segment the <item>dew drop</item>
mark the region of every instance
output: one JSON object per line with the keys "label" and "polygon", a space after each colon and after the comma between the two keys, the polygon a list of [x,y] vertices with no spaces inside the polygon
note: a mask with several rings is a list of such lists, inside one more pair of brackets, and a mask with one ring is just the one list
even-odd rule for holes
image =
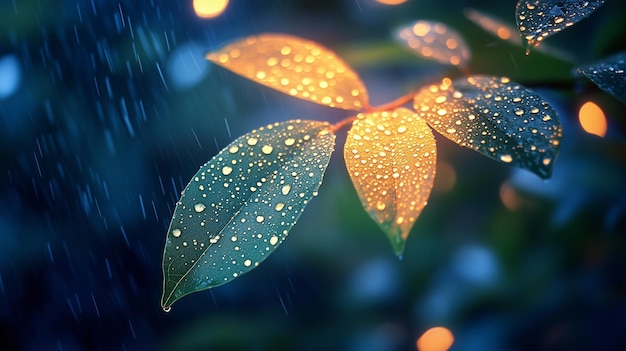
{"label": "dew drop", "polygon": [[166,313],[169,313],[171,310],[171,306],[166,306],[168,307],[163,307],[163,311]]}
{"label": "dew drop", "polygon": [[399,133],[403,133],[407,131],[407,130],[406,126],[402,125],[398,127],[397,132]]}
{"label": "dew drop", "polygon": [[295,144],[295,139],[293,138],[287,138],[286,140],[285,138],[284,144],[287,146],[291,146]]}
{"label": "dew drop", "polygon": [[273,149],[274,148],[270,145],[267,145],[263,146],[261,150],[262,150],[263,153],[268,155],[272,153]]}
{"label": "dew drop", "polygon": [[222,174],[226,176],[230,175],[231,174],[233,170],[232,167],[228,166],[224,166],[222,169]]}
{"label": "dew drop", "polygon": [[172,235],[177,238],[180,237],[182,233],[180,229],[173,229],[172,231]]}
{"label": "dew drop", "polygon": [[194,205],[194,210],[199,213],[203,212],[206,208],[206,205],[203,203],[199,202]]}
{"label": "dew drop", "polygon": [[284,195],[288,195],[291,189],[291,185],[287,184],[282,187],[281,192]]}
{"label": "dew drop", "polygon": [[379,211],[381,211],[385,210],[386,206],[386,204],[384,202],[380,201],[378,201],[376,207]]}
{"label": "dew drop", "polygon": [[250,259],[246,259],[244,262],[244,266],[248,267],[251,266],[252,263]]}
{"label": "dew drop", "polygon": [[512,162],[513,159],[512,156],[507,154],[508,155],[504,155],[500,156],[500,160],[503,162],[508,163]]}
{"label": "dew drop", "polygon": [[277,211],[281,211],[285,206],[285,204],[283,203],[277,203],[275,206],[275,210]]}
{"label": "dew drop", "polygon": [[265,218],[263,217],[265,216],[257,216],[256,218],[256,222],[261,223],[263,222]]}
{"label": "dew drop", "polygon": [[275,245],[278,243],[278,237],[276,236],[272,236],[270,239],[270,244],[274,246]]}
{"label": "dew drop", "polygon": [[248,145],[253,146],[257,144],[258,140],[257,138],[253,137],[247,140]]}
{"label": "dew drop", "polygon": [[234,145],[232,146],[227,150],[232,154],[234,154],[238,152],[239,148],[237,145]]}
{"label": "dew drop", "polygon": [[396,220],[396,224],[401,225],[404,221],[404,217],[398,217]]}

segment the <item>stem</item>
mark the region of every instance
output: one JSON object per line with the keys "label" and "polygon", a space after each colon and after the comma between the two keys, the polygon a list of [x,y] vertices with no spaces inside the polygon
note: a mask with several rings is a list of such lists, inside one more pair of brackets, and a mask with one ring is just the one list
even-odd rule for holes
{"label": "stem", "polygon": [[[365,113],[380,112],[385,111],[392,110],[404,105],[412,100],[416,93],[417,92],[411,92],[392,101],[381,105],[372,107],[368,105],[365,109]],[[349,124],[351,124],[358,117],[355,115],[346,118],[342,120],[331,126],[331,131],[335,132]]]}
{"label": "stem", "polygon": [[377,112],[390,110],[395,109],[413,100],[414,95],[415,96],[416,92],[412,92],[408,94],[400,97],[390,102],[377,106],[371,108],[371,112]]}

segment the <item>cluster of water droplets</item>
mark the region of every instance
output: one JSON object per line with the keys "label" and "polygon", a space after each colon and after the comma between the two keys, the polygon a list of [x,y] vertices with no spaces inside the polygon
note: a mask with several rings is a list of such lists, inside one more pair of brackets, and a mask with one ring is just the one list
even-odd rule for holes
{"label": "cluster of water droplets", "polygon": [[220,50],[206,55],[208,59],[234,72],[247,78],[293,96],[328,106],[351,110],[360,110],[368,105],[368,97],[365,87],[356,73],[342,60],[329,50],[312,41],[287,35],[269,34],[263,34],[246,38],[226,46]]}
{"label": "cluster of water droplets", "polygon": [[556,113],[547,102],[529,90],[503,77],[474,76],[451,81],[445,78],[440,85],[432,85],[422,90],[415,96],[414,105],[417,112],[437,131],[459,145],[473,149],[499,161],[531,170],[543,178],[550,177],[553,161],[560,144],[561,128]]}
{"label": "cluster of water droplets", "polygon": [[334,146],[334,135],[330,132],[328,123],[296,120],[288,122],[272,124],[253,131],[235,140],[211,160],[201,167],[184,190],[176,206],[167,236],[163,265],[165,284],[162,306],[166,308],[179,298],[192,292],[223,284],[259,265],[283,240],[302,212],[309,199],[316,195]]}

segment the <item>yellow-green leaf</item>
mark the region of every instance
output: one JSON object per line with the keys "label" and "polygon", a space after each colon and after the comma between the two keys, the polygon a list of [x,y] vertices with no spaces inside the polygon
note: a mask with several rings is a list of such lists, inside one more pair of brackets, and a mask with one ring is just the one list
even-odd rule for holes
{"label": "yellow-green leaf", "polygon": [[527,54],[531,47],[537,46],[546,38],[560,31],[573,25],[588,16],[604,3],[604,0],[519,0],[516,7],[516,20],[521,36],[527,41]]}
{"label": "yellow-green leaf", "polygon": [[442,84],[425,87],[414,96],[414,107],[419,114],[432,128],[459,145],[470,148],[498,161],[530,170],[542,178],[549,178],[552,173],[553,163],[559,148],[562,131],[560,122],[554,109],[538,95],[504,77],[473,76],[452,81],[444,79]]}
{"label": "yellow-green leaf", "polygon": [[462,36],[455,30],[442,23],[433,21],[419,20],[396,30],[395,35],[396,40],[409,48],[412,52],[421,57],[439,62],[439,63],[464,66],[470,58],[471,54],[468,46]]}
{"label": "yellow-green leaf", "polygon": [[316,195],[334,147],[335,138],[328,123],[324,122],[295,120],[266,126],[238,138],[200,168],[183,191],[175,209],[166,237],[163,259],[164,284],[161,305],[166,312],[175,301],[188,294],[223,284],[253,269],[269,255],[283,241],[311,198]]}
{"label": "yellow-green leaf", "polygon": [[249,79],[287,94],[323,105],[350,110],[361,110],[369,106],[368,95],[365,87],[357,73],[346,63],[333,52],[317,43],[309,40],[289,35],[268,33],[249,37],[230,44],[215,52],[210,53],[205,57],[211,61]]}
{"label": "yellow-green leaf", "polygon": [[400,108],[392,112],[378,112],[359,114],[348,134],[344,149],[344,157],[349,174],[365,210],[387,235],[396,254],[400,256],[404,250],[406,240],[414,223],[427,203],[433,184],[436,166],[436,146],[434,137],[428,125],[415,113],[404,108]]}

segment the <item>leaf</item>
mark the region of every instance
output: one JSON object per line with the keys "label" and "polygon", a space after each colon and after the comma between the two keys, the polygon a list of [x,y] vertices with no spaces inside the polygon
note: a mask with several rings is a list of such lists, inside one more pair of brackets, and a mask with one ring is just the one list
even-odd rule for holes
{"label": "leaf", "polygon": [[404,108],[400,108],[392,112],[385,111],[359,114],[348,134],[344,149],[344,157],[349,174],[365,210],[387,235],[395,252],[399,257],[403,253],[406,241],[414,223],[427,203],[434,181],[436,165],[436,146],[434,137],[430,128],[417,114]]}
{"label": "leaf", "polygon": [[623,103],[626,104],[626,77],[625,73],[626,69],[626,52],[621,52],[588,65],[581,66],[577,69],[579,73],[583,75],[589,79],[600,88],[617,98]]}
{"label": "leaf", "polygon": [[174,302],[187,294],[224,284],[256,267],[283,241],[310,199],[316,195],[334,147],[335,137],[326,122],[306,121],[295,120],[266,126],[238,138],[200,168],[183,191],[177,204],[167,233],[163,259],[164,286],[161,304],[166,312]]}
{"label": "leaf", "polygon": [[414,106],[420,117],[426,120],[431,127],[452,141],[462,146],[470,148],[498,161],[527,169],[545,179],[551,176],[553,163],[559,148],[562,131],[560,123],[556,113],[550,105],[533,92],[503,77],[475,76],[456,80],[452,82],[445,78],[441,85],[432,85],[421,90],[415,95]]}
{"label": "leaf", "polygon": [[465,41],[459,33],[451,28],[440,22],[420,20],[408,25],[402,27],[396,31],[394,36],[397,41],[410,49],[415,54],[426,59],[434,60],[440,63],[458,66],[465,66],[471,56],[469,48]]}
{"label": "leaf", "polygon": [[588,16],[604,3],[604,0],[521,0],[517,3],[516,10],[516,20],[521,36],[527,41],[527,54],[531,48],[538,46],[544,39],[564,29],[573,25]]}
{"label": "leaf", "polygon": [[298,37],[281,34],[262,34],[258,36],[251,36],[228,45],[217,51],[206,55],[207,59],[244,77],[287,94],[323,105],[350,110],[361,110],[369,107],[367,90],[356,72],[333,52],[315,42]]}

